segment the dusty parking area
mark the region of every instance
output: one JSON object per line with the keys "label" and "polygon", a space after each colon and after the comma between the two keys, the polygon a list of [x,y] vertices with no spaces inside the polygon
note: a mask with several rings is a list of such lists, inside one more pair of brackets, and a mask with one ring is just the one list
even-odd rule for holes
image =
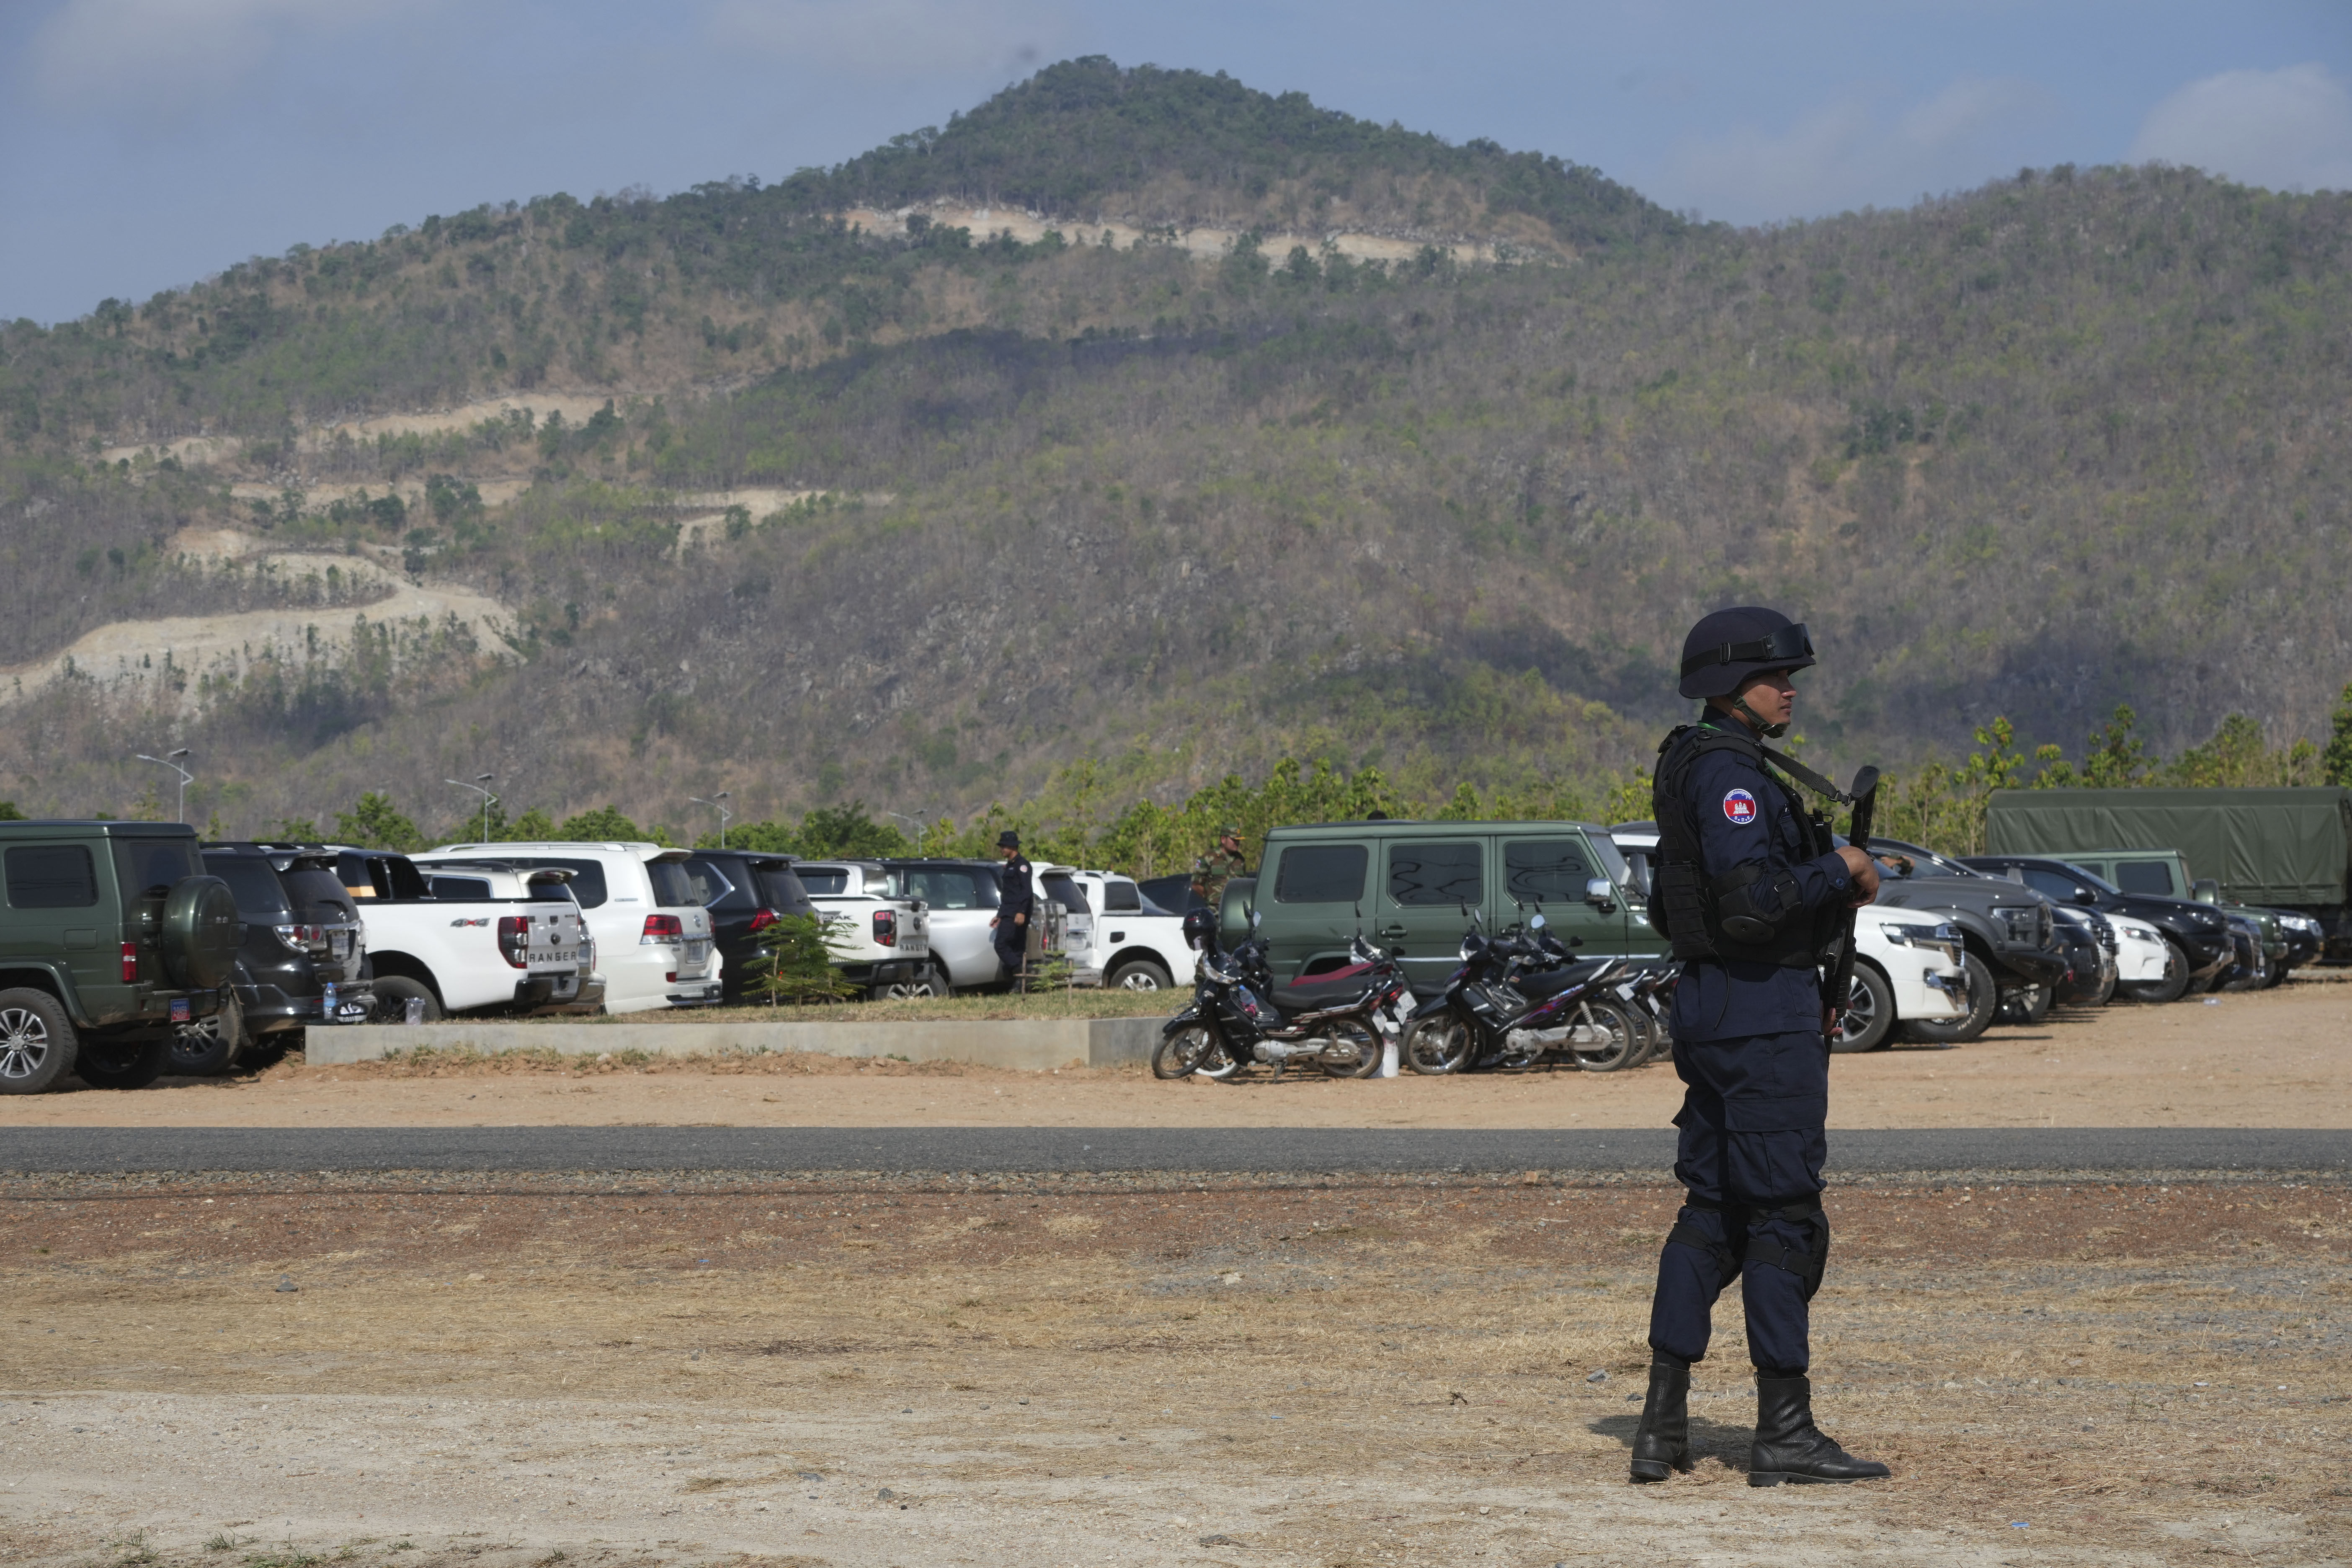
{"label": "dusty parking area", "polygon": [[[1666,1125],[1682,1095],[1669,1062],[1602,1076],[1555,1070],[1353,1082],[1302,1070],[1276,1080],[1263,1069],[1234,1084],[1154,1080],[1144,1068],[1047,1073],[803,1056],[603,1060],[548,1057],[400,1061],[311,1068],[295,1060],[226,1079],[169,1079],[135,1093],[82,1089],[0,1100],[0,1125],[275,1126],[654,1124],[879,1126],[1286,1126],[1591,1128]],[[2041,1027],[1998,1027],[1961,1048],[1907,1046],[1834,1060],[1831,1125],[1853,1128],[1979,1126],[2277,1126],[2352,1129],[2352,977],[2296,978],[2277,990],[2171,1005],[2058,1012]]]}
{"label": "dusty parking area", "polygon": [[1947,1563],[2338,1562],[2352,1554],[2352,1484],[2345,1480],[2352,1194],[2335,1184],[1853,1186],[1832,1192],[1837,1250],[1819,1309],[1820,1411],[1832,1431],[1898,1471],[1875,1488],[1750,1489],[1742,1483],[1750,1397],[1734,1297],[1693,1407],[1705,1459],[1695,1477],[1637,1491],[1623,1483],[1652,1261],[1675,1194],[1648,1184],[1568,1184],[1537,1173],[1515,1183],[1013,1180],[951,1187],[921,1180],[538,1179],[203,1183],[16,1182],[0,1193],[9,1356],[0,1397],[0,1562],[11,1564],[428,1565],[1617,1563],[1774,1561]]}

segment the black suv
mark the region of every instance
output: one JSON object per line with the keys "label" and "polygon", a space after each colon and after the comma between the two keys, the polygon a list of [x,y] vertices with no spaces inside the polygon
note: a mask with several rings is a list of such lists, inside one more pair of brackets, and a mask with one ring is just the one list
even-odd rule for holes
{"label": "black suv", "polygon": [[174,1027],[216,1011],[243,934],[231,891],[200,867],[194,831],[179,824],[51,820],[0,822],[0,1093],[41,1093],[71,1074],[96,1088],[138,1088],[166,1071]]}
{"label": "black suv", "polygon": [[791,858],[776,854],[736,849],[699,849],[682,864],[697,898],[709,912],[714,939],[723,958],[722,1003],[740,1002],[748,983],[758,977],[752,964],[770,956],[768,940],[761,934],[783,916],[814,914],[814,908],[793,869]]}
{"label": "black suv", "polygon": [[204,868],[228,885],[247,933],[237,953],[231,1002],[213,1016],[182,1028],[172,1047],[173,1070],[185,1074],[221,1073],[241,1056],[258,1049],[297,1046],[307,1025],[362,1022],[369,1012],[371,984],[362,978],[365,955],[361,918],[338,872],[335,855],[320,847],[230,841],[204,846]]}
{"label": "black suv", "polygon": [[1967,1040],[1979,1034],[2000,1010],[2037,1023],[2046,1016],[2058,987],[2067,981],[2071,969],[2065,941],[2059,931],[2049,899],[2021,885],[1990,877],[1920,846],[1873,836],[1868,846],[1883,874],[1879,905],[1937,911],[1962,930],[1967,950],[1970,1010],[1964,1019],[1933,1023],[1916,1021],[1906,1026],[1906,1035],[1937,1041]]}
{"label": "black suv", "polygon": [[2132,994],[2138,999],[2161,1002],[2176,1000],[2189,984],[2208,979],[2236,959],[2236,946],[2229,918],[2220,910],[2190,900],[2126,892],[2083,868],[2053,858],[2002,855],[1967,858],[1965,864],[1984,874],[2016,878],[2027,886],[2056,900],[2138,920],[2156,928],[2173,952],[2166,981],[2138,985]]}

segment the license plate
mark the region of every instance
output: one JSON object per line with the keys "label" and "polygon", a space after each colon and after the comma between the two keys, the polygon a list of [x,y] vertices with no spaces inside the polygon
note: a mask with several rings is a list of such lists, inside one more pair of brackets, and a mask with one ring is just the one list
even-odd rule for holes
{"label": "license plate", "polygon": [[330,944],[332,954],[339,959],[347,959],[353,949],[353,933],[347,931],[338,931],[330,933]]}
{"label": "license plate", "polygon": [[192,1021],[193,1015],[191,1001],[185,997],[175,997],[169,1001],[169,1021],[173,1023],[184,1023]]}
{"label": "license plate", "polygon": [[707,961],[711,949],[711,942],[708,939],[694,939],[687,942],[684,945],[683,960],[687,964],[698,966]]}

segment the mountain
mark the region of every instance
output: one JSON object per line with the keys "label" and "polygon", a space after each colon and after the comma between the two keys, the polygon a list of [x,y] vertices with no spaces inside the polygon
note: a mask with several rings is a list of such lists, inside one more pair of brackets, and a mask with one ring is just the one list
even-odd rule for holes
{"label": "mountain", "polygon": [[2156,745],[2176,751],[2244,710],[2283,738],[2316,732],[2352,666],[2346,566],[2347,251],[2352,201],[2255,192],[2178,169],[2057,168],[1915,207],[1744,232],[1688,223],[1572,163],[1384,128],[1214,77],[1078,60],[836,168],[651,198],[537,198],[274,259],[53,329],[0,328],[0,545],[11,568],[0,650],[20,743],[0,787],[37,810],[123,809],[150,782],[127,753],[188,743],[203,765],[191,805],[238,829],[333,813],[366,788],[454,817],[447,779],[496,771],[515,803],[676,820],[719,788],[751,816],[844,797],[960,815],[1096,757],[1105,800],[1162,795],[1290,753],[1377,764],[1412,792],[1622,777],[1676,713],[1671,670],[1682,630],[1715,605],[1762,600],[1808,620],[1825,656],[1801,710],[1816,761],[1912,763],[2005,712],[2029,740],[2074,742],[2127,699]]}

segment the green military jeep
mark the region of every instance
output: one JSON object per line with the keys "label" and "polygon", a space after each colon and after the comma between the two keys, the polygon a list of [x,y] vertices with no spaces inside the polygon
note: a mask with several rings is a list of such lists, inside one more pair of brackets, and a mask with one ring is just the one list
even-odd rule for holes
{"label": "green military jeep", "polygon": [[139,822],[0,821],[0,1093],[41,1093],[72,1074],[98,1088],[142,1088],[165,1070],[174,1026],[216,1012],[244,934],[233,893],[221,879],[203,874],[195,831],[184,825]]}
{"label": "green military jeep", "polygon": [[1627,863],[1605,827],[1571,822],[1471,822],[1379,820],[1277,826],[1266,835],[1264,867],[1256,876],[1228,881],[1220,912],[1221,939],[1229,948],[1246,935],[1248,912],[1256,912],[1276,984],[1286,985],[1349,963],[1349,940],[1357,934],[1398,952],[1403,971],[1422,994],[1443,985],[1458,963],[1462,937],[1474,913],[1488,933],[1519,928],[1537,911],[1580,958],[1656,955],[1665,945],[1649,926]]}

